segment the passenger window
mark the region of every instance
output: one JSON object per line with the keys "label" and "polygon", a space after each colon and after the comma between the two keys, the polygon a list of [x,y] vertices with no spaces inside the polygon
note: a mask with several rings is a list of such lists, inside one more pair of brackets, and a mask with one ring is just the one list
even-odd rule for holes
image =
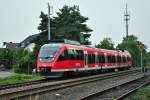
{"label": "passenger window", "polygon": [[80,60],[84,60],[84,54],[83,50],[79,50]]}
{"label": "passenger window", "polygon": [[105,63],[108,63],[108,56],[106,54],[105,59]]}
{"label": "passenger window", "polygon": [[106,57],[102,56],[102,63],[103,63],[107,62],[105,60],[105,58]]}
{"label": "passenger window", "polygon": [[121,56],[117,56],[117,60],[120,64],[121,62]]}
{"label": "passenger window", "polygon": [[111,56],[108,56],[108,63],[111,63]]}
{"label": "passenger window", "polygon": [[95,54],[92,54],[92,63],[95,63]]}
{"label": "passenger window", "polygon": [[88,57],[88,63],[91,64],[95,63],[95,54],[89,54]]}
{"label": "passenger window", "polygon": [[113,62],[114,64],[116,61],[115,56],[112,56]]}
{"label": "passenger window", "polygon": [[99,55],[98,58],[98,62],[101,63],[102,63],[102,56]]}
{"label": "passenger window", "polygon": [[76,52],[76,59],[79,60],[83,60],[84,58],[84,54],[82,50],[75,50]]}
{"label": "passenger window", "polygon": [[90,65],[91,61],[91,54],[88,54],[88,62]]}
{"label": "passenger window", "polygon": [[127,61],[131,61],[131,59],[128,55],[127,60]]}
{"label": "passenger window", "polygon": [[76,57],[74,50],[72,49],[68,49],[68,59],[71,60],[75,60],[75,55]]}

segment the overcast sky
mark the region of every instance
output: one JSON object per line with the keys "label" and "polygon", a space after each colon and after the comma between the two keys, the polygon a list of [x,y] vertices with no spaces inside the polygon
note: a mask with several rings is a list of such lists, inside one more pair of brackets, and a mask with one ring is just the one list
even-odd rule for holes
{"label": "overcast sky", "polygon": [[137,36],[140,41],[147,45],[149,51],[150,49],[150,14],[149,9],[150,11],[150,0],[0,0],[0,46],[1,48],[4,41],[9,42],[18,42],[18,43],[25,39],[27,36],[35,34],[39,32],[37,28],[40,22],[39,16],[41,11],[43,11],[47,14],[47,2],[50,2],[54,9],[54,14],[55,16],[55,12],[59,10],[59,8],[62,8],[65,4],[70,6],[75,5],[79,5],[80,11],[83,16],[85,16],[89,17],[89,21],[87,23],[90,28],[93,29],[92,35],[90,39],[92,42],[92,44],[96,44],[100,42],[105,37],[111,37],[115,44],[117,44],[121,42],[123,37],[125,36],[125,31],[124,14],[126,2],[128,5],[128,9],[130,13],[131,17],[129,28],[129,34],[133,34]]}

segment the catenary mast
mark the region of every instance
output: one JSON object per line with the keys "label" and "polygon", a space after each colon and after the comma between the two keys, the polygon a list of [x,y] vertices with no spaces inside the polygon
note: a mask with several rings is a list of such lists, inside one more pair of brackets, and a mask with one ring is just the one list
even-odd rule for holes
{"label": "catenary mast", "polygon": [[51,7],[48,2],[48,40],[52,39],[51,38],[51,34],[50,23],[51,25],[50,20],[50,15],[52,15],[52,11],[51,13],[52,9],[52,5]]}
{"label": "catenary mast", "polygon": [[126,36],[127,38],[129,34],[128,33],[129,22],[130,18],[130,14],[128,13],[127,4],[126,5],[126,10],[124,16],[125,23],[126,31]]}

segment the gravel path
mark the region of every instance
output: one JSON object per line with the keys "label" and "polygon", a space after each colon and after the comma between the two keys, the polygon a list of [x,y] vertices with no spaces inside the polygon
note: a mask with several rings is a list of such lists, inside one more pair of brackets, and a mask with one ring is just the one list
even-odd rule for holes
{"label": "gravel path", "polygon": [[16,74],[11,72],[5,71],[0,71],[0,78],[3,78],[14,75]]}
{"label": "gravel path", "polygon": [[83,96],[93,93],[97,91],[102,91],[107,88],[117,85],[121,83],[125,83],[126,82],[143,76],[143,74],[139,73],[141,74],[137,74],[137,73],[135,74],[117,77],[109,79],[99,81],[91,83],[84,84],[77,86],[69,88],[64,89],[46,93],[47,94],[40,95],[38,98],[38,100],[76,100]]}

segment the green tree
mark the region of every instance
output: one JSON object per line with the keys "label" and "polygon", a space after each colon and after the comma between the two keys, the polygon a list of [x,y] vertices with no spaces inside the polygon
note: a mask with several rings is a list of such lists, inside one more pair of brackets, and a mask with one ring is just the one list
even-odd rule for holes
{"label": "green tree", "polygon": [[128,36],[128,38],[126,37],[125,36],[120,44],[118,44],[117,49],[122,50],[127,50],[131,53],[132,57],[133,65],[136,66],[140,66],[140,57],[141,51],[140,53],[139,47],[140,45],[144,45],[144,48],[142,52],[143,54],[143,59],[144,65],[147,63],[146,60],[145,56],[146,58],[146,46],[140,41],[137,40],[139,39],[135,36],[133,35],[129,35],[131,36]]}
{"label": "green tree", "polygon": [[14,53],[14,50],[8,49],[2,49],[0,53],[0,65],[3,64],[6,69],[11,69],[12,67],[14,56],[13,57]]}
{"label": "green tree", "polygon": [[147,53],[146,59],[147,65],[150,65],[150,51],[148,52]]}
{"label": "green tree", "polygon": [[104,38],[100,43],[95,46],[95,47],[100,48],[112,50],[116,49],[114,47],[114,43],[113,43],[111,38],[107,37],[109,38]]}
{"label": "green tree", "polygon": [[[51,39],[63,39],[76,40],[80,42],[82,44],[88,45],[92,43],[89,41],[89,37],[92,35],[88,33],[93,31],[85,24],[88,19],[88,17],[85,17],[80,14],[80,11],[78,6],[76,6],[70,7],[66,5],[61,9],[59,9],[59,12],[56,12],[56,16],[51,18]],[[36,61],[38,53],[39,50],[42,45],[48,42],[47,40],[48,34],[47,36],[48,30],[48,15],[43,12],[42,11],[40,17],[41,21],[38,27],[38,30],[40,30],[40,35],[31,42],[36,43],[36,47],[34,48],[34,52],[31,57],[32,61],[33,59],[36,64]]]}
{"label": "green tree", "polygon": [[38,30],[42,31],[42,32],[47,30],[48,24],[48,16],[43,12],[42,11],[39,17],[41,20],[41,21],[38,27]]}
{"label": "green tree", "polygon": [[[85,17],[80,14],[80,11],[78,6],[76,6],[70,7],[66,5],[64,6],[63,7],[63,8],[59,10],[60,11],[55,14],[58,16],[53,16],[55,17],[51,18],[51,24],[52,38],[50,39],[66,39],[75,40],[81,42],[83,44],[87,44],[87,43],[89,44],[90,43],[88,39],[90,36],[90,34],[87,34],[92,31],[89,27],[85,24],[88,19],[88,17]],[[47,40],[46,33],[47,35],[47,24],[48,26],[47,14],[44,14],[42,11],[40,16],[41,20],[41,21],[38,27],[38,29],[42,32],[45,37],[44,41],[45,40]],[[80,37],[83,37],[83,39],[82,41]],[[45,36],[44,34],[45,32]]]}

